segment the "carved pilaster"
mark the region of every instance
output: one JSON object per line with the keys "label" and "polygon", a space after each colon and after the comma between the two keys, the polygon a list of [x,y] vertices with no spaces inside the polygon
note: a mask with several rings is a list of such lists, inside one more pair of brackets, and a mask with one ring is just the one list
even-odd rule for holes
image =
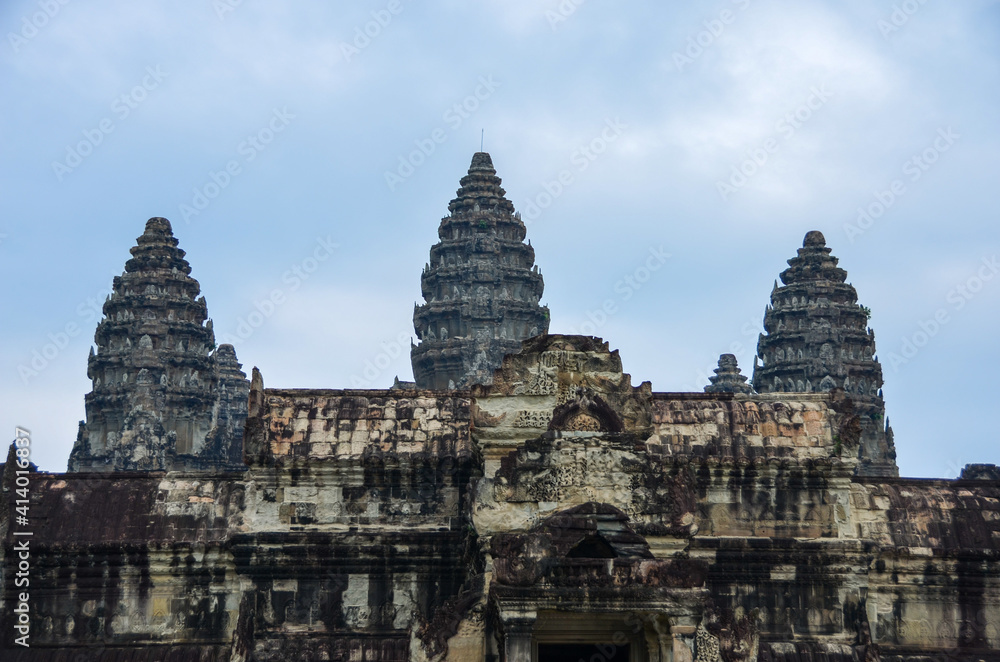
{"label": "carved pilaster", "polygon": [[532,617],[519,617],[521,618],[505,619],[503,625],[503,651],[504,655],[503,662],[531,662],[532,656],[532,631],[536,620]]}

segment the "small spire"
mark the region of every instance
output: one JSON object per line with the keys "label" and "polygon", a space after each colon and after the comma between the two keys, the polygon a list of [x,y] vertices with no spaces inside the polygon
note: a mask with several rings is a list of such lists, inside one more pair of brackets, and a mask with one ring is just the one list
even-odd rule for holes
{"label": "small spire", "polygon": [[261,373],[257,366],[253,366],[252,371],[248,409],[248,418],[255,418],[263,415],[265,406],[264,393],[264,385]]}
{"label": "small spire", "polygon": [[747,378],[741,374],[736,357],[732,354],[722,354],[719,359],[718,366],[714,371],[716,375],[709,377],[711,384],[703,389],[708,393],[720,393],[724,392],[749,394],[754,391],[747,382]]}

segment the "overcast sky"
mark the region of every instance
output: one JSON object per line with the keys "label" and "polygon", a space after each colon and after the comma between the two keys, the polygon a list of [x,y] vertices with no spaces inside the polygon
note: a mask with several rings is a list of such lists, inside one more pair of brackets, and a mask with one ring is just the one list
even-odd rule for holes
{"label": "overcast sky", "polygon": [[[885,397],[903,475],[954,477],[966,462],[1000,462],[996,417],[1000,396],[998,179],[1000,7],[995,0],[784,2],[745,0],[684,3],[551,0],[300,2],[202,0],[186,3],[9,0],[0,5],[4,42],[0,50],[0,254],[3,268],[0,426],[12,439],[16,424],[31,429],[35,460],[46,470],[64,470],[90,386],[85,367],[100,305],[149,217],[168,217],[203,289],[219,342],[233,341],[246,372],[259,365],[267,387],[384,387],[411,376],[408,354],[421,268],[482,133],[513,205],[523,214],[543,274],[552,332],[598,334],[619,350],[634,385],[649,379],[657,391],[701,390],[720,353],[734,352],[748,377],[764,309],[774,280],[811,229],[821,230],[868,307],[885,376]],[[265,317],[251,314],[276,289],[282,301]]]}

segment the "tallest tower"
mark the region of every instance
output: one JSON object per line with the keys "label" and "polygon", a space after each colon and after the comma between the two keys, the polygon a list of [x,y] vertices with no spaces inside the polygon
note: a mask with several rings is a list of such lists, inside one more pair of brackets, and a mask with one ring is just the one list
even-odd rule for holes
{"label": "tallest tower", "polygon": [[525,242],[526,228],[505,193],[488,152],[475,153],[468,173],[461,179],[457,197],[449,203],[450,214],[442,219],[438,232],[440,241],[430,249],[430,259],[421,276],[422,294],[426,302],[414,308],[414,327],[420,342],[410,352],[417,388],[460,388],[491,382],[493,370],[499,366],[505,354],[518,351],[522,340],[547,332],[549,319],[548,308],[538,304],[543,291],[543,279],[534,261],[534,250]]}

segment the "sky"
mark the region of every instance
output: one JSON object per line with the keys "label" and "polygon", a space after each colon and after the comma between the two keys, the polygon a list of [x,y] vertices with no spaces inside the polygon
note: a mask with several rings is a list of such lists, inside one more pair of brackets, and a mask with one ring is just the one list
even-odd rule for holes
{"label": "sky", "polygon": [[995,414],[1000,396],[1000,263],[996,156],[1000,151],[1000,2],[987,0],[947,3],[930,0],[603,2],[596,0],[375,0],[351,3],[214,0],[181,3],[50,0],[7,0],[0,5],[0,265],[3,275],[0,357],[0,429],[13,439],[17,425],[30,430],[33,458],[45,470],[64,471],[89,389],[86,362],[103,301],[149,217],[168,217],[206,297],[218,342],[233,342],[246,372],[258,365],[267,387],[382,388],[412,376],[408,355],[421,268],[473,153],[483,145],[527,225],[551,313],[551,332],[599,335],[617,349],[635,385],[649,379],[656,391],[701,391],[720,353],[733,352],[749,377],[761,320],[774,281],[810,230],[821,230],[871,315],[902,476],[955,477],[968,462],[1000,463]]}

